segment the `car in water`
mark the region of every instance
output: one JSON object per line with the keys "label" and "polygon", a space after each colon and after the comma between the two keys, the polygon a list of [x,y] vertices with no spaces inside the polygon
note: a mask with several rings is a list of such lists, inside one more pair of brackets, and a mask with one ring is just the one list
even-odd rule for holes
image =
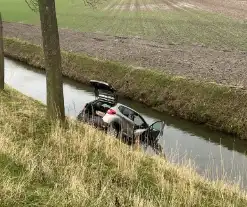
{"label": "car in water", "polygon": [[130,142],[135,142],[138,137],[139,141],[147,143],[151,145],[157,142],[160,137],[163,136],[164,122],[162,121],[157,121],[150,125],[144,119],[138,112],[131,108],[118,102],[118,96],[115,89],[109,84],[105,82],[95,80],[91,80],[90,84],[94,87],[95,99],[85,105],[77,117],[78,121],[83,121],[94,125],[96,127],[102,128],[109,134],[115,137],[124,138]]}

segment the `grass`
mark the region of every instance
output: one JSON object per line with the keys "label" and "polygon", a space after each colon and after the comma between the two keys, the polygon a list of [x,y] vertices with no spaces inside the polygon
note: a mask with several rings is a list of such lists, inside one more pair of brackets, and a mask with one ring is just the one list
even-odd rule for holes
{"label": "grass", "polygon": [[[130,0],[124,0],[102,1],[98,4],[98,8],[94,9],[84,5],[84,0],[60,0],[55,2],[57,3],[57,13],[59,25],[61,27],[74,29],[87,32],[99,32],[112,35],[135,36],[139,36],[151,39],[156,39],[164,41],[168,43],[189,45],[194,44],[203,44],[208,46],[229,49],[247,50],[247,34],[246,23],[241,20],[234,20],[229,17],[200,10],[184,9],[158,10],[136,10],[130,11],[121,9],[121,7],[132,4],[138,5],[159,4],[161,3],[169,5],[168,1],[135,0],[134,2]],[[33,24],[39,24],[39,15],[31,11],[26,4],[24,0],[1,0],[1,11],[6,21],[30,23]]]}
{"label": "grass", "polygon": [[[140,70],[132,67],[128,67],[117,63],[106,61],[102,61],[78,54],[62,52],[63,60],[62,62],[63,74],[71,79],[84,83],[89,83],[89,79],[96,79],[105,81],[110,83],[124,96],[143,103],[150,107],[162,112],[166,111],[171,114],[176,115],[185,119],[208,125],[212,128],[228,133],[233,134],[243,139],[247,139],[247,104],[247,94],[245,90],[214,84],[216,83],[203,83],[186,79],[181,77],[172,76],[153,70]],[[5,55],[21,61],[33,66],[44,69],[44,62],[42,50],[40,46],[35,45],[15,39],[5,39]]]}
{"label": "grass", "polygon": [[0,184],[0,206],[145,206],[149,207],[156,206],[247,206],[247,195],[236,187],[227,185],[220,181],[210,182],[197,175],[192,168],[174,165],[158,157],[150,157],[137,150],[132,150],[126,145],[88,126],[69,120],[69,127],[65,130],[50,124],[45,117],[45,108],[42,104],[27,97],[9,88],[0,93]]}

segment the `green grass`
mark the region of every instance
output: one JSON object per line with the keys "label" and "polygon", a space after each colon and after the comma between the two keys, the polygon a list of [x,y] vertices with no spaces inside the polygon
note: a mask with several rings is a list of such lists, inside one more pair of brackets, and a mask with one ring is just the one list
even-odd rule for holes
{"label": "green grass", "polygon": [[[118,91],[118,92],[124,96],[143,103],[150,107],[162,112],[164,111],[182,118],[210,126],[212,128],[235,135],[243,139],[247,139],[247,94],[245,90],[223,86],[213,83],[206,83],[189,80],[181,77],[172,76],[153,70],[141,70],[116,63],[108,61],[103,61],[99,60],[79,54],[70,53],[62,51],[62,66],[64,75],[74,80],[84,83],[89,83],[89,79],[97,79],[111,83]],[[21,61],[33,66],[44,69],[44,63],[42,47],[35,45],[15,39],[5,39],[5,55]]]}
{"label": "green grass", "polygon": [[[138,0],[134,1],[126,0],[121,1],[117,0],[109,1],[103,1],[99,4],[97,9],[90,8],[89,6],[85,6],[83,0],[60,0],[55,3],[57,3],[57,14],[60,27],[70,28],[87,32],[98,32],[115,35],[134,36],[140,36],[151,39],[157,39],[172,43],[189,45],[192,44],[204,44],[213,47],[219,47],[229,49],[247,50],[247,31],[246,22],[239,20],[234,20],[226,16],[210,13],[198,10],[186,9],[180,9],[161,11],[154,10],[152,11],[139,10],[129,11],[119,9],[107,10],[103,10],[109,5],[113,7],[120,5],[139,4],[146,5],[150,3],[155,5],[161,1],[150,1]],[[5,21],[20,22],[35,24],[39,24],[39,15],[31,11],[26,4],[24,0],[1,0],[0,5]]]}
{"label": "green grass", "polygon": [[149,157],[137,149],[132,149],[120,142],[88,126],[69,120],[69,127],[62,129],[50,124],[47,120],[45,114],[45,108],[42,104],[27,97],[8,88],[0,93],[0,192],[1,196],[0,206],[134,206],[138,207],[167,206],[247,206],[247,197],[245,193],[236,187],[227,185],[220,181],[210,182],[197,175],[192,168],[172,165],[159,157]]}

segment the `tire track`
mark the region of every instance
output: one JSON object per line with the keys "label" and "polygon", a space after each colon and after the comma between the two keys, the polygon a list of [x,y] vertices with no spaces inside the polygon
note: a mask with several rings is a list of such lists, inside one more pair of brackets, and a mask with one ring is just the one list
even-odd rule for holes
{"label": "tire track", "polygon": [[[211,24],[210,20],[206,19],[205,17],[201,17],[201,13],[196,9],[190,9],[182,8],[181,6],[177,6],[175,5],[179,2],[178,1],[170,0],[163,0],[163,3],[168,5],[176,11],[179,12],[183,12],[188,15],[189,18],[193,19],[197,19],[201,21],[202,22],[206,22],[214,28],[210,28],[209,32],[215,33],[216,35],[220,36],[224,30],[221,32],[217,31],[220,29],[218,28],[217,28],[212,24]],[[178,39],[183,39],[183,42],[191,42],[191,38],[183,35],[182,37],[180,32],[174,32],[178,30],[174,28],[176,27],[171,25],[171,29],[173,30],[174,34],[175,34],[180,38]],[[196,28],[193,30],[197,30],[199,31],[200,28]],[[197,35],[200,34],[203,38],[202,34],[198,33],[196,33]],[[199,36],[198,39],[201,39]],[[164,15],[161,16],[165,17]],[[194,11],[191,11],[192,10]]]}
{"label": "tire track", "polygon": [[113,31],[115,35],[121,35],[121,29],[123,29],[124,25],[124,23],[126,20],[124,15],[121,15],[126,11],[123,9],[121,9],[126,4],[126,0],[121,0],[119,3],[120,7],[118,7],[119,9],[116,9],[115,16],[114,14],[115,21],[113,22],[115,22],[112,26],[112,28],[115,28],[111,31]]}
{"label": "tire track", "polygon": [[119,13],[120,15],[122,11],[119,6],[117,10],[116,7],[118,5],[122,5],[124,1],[125,0],[115,0],[108,9],[107,12],[109,12],[108,18],[114,19],[113,23],[108,26],[107,26],[105,30],[107,34],[110,34],[115,33],[115,30],[114,30],[116,26],[114,25],[118,25],[119,17],[118,19]]}
{"label": "tire track", "polygon": [[143,13],[141,9],[141,4],[142,4],[141,0],[135,0],[135,5],[136,9],[135,14],[136,12],[136,17],[138,20],[140,27],[141,33],[145,35],[145,31],[144,22]]}
{"label": "tire track", "polygon": [[[169,24],[169,27],[166,26],[168,25],[164,25],[165,22],[159,19],[157,23],[158,28],[161,34],[162,35],[158,35],[158,39],[168,35],[168,41],[167,40],[166,38],[166,42],[168,42],[170,41],[170,36],[178,35],[179,34],[175,31],[177,31],[173,25],[174,24]],[[168,6],[166,7],[172,8],[171,5],[172,5],[169,0],[164,0],[158,1],[160,0],[155,0],[153,1],[157,4],[163,3],[161,4]],[[166,19],[164,20],[172,21],[172,19],[167,15],[166,15],[164,11],[157,11],[159,12],[159,16],[163,18],[160,19]],[[163,28],[167,28],[166,30]],[[168,31],[171,30],[172,32]],[[162,40],[163,42],[163,39]]]}
{"label": "tire track", "polygon": [[[225,37],[221,35],[223,34],[232,33],[230,34],[236,37],[237,37],[234,33],[228,30],[227,31],[223,29],[223,28],[219,26],[221,25],[217,25],[217,26],[213,24],[212,23],[210,20],[205,17],[202,17],[202,15],[198,9],[187,9],[180,7],[180,10],[184,11],[186,13],[193,19],[197,19],[201,21],[202,22],[207,22],[208,25],[210,25],[210,28],[208,28],[209,33],[215,33],[215,37],[216,36],[224,38]],[[166,0],[168,1],[173,4],[174,4],[174,0]],[[196,33],[199,34],[203,37],[202,33]],[[187,38],[186,37],[187,41],[191,39]],[[199,27],[198,30],[200,29]],[[220,32],[219,30],[220,28]],[[199,39],[201,39],[200,37]],[[194,11],[191,11],[192,10]]]}
{"label": "tire track", "polygon": [[104,9],[103,7],[103,11],[111,11],[114,7],[115,6],[117,5],[118,0],[114,0],[116,1],[111,1],[110,4],[108,4]]}

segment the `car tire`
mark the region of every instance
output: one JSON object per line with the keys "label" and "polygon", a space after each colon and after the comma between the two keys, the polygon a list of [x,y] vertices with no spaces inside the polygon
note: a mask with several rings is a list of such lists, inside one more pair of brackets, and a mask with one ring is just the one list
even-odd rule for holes
{"label": "car tire", "polygon": [[115,125],[111,124],[107,129],[107,134],[116,138],[118,137],[119,133],[119,131]]}
{"label": "car tire", "polygon": [[77,117],[78,122],[79,121],[83,121],[83,113],[81,111],[80,113]]}

